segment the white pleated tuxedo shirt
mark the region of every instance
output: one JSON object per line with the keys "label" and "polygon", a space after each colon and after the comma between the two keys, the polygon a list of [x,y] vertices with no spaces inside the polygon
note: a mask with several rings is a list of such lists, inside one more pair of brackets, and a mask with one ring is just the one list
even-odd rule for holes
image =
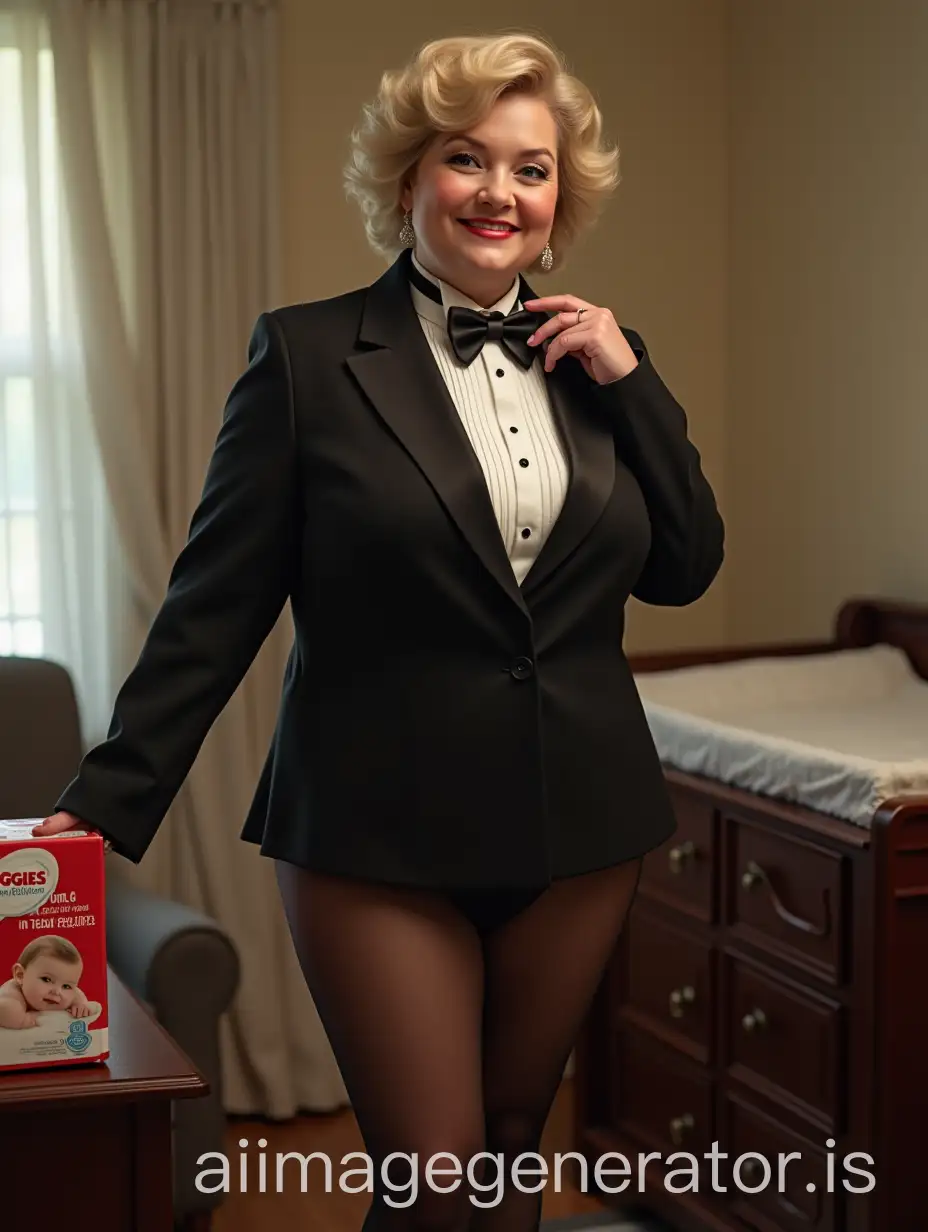
{"label": "white pleated tuxedo shirt", "polygon": [[[411,285],[413,302],[427,340],[484,473],[492,505],[513,570],[521,585],[563,507],[569,476],[567,457],[551,408],[544,371],[542,350],[527,372],[509,355],[500,342],[488,340],[470,366],[462,365],[452,349],[447,329],[447,312],[454,305],[482,311],[482,307],[425,270],[413,254],[416,270],[440,290],[442,301],[440,305]],[[508,293],[489,309],[507,314],[520,308],[517,281]]]}

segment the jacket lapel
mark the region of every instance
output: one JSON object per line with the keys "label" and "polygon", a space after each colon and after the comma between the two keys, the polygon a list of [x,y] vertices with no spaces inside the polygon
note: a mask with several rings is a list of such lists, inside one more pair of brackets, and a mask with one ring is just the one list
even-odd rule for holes
{"label": "jacket lapel", "polygon": [[[522,592],[528,598],[579,545],[601,515],[612,493],[615,476],[615,442],[611,427],[605,417],[595,413],[587,389],[591,381],[578,362],[570,356],[564,356],[546,378],[552,410],[564,443],[569,463],[569,480],[564,505],[546,541],[523,581]],[[527,282],[522,278],[521,302],[538,298]]]}
{"label": "jacket lapel", "polygon": [[508,596],[528,615],[522,594],[512,569],[489,496],[484,474],[424,335],[411,298],[408,276],[408,252],[404,252],[389,270],[368,289],[358,342],[376,348],[349,356],[346,362],[371,403],[422,471],[460,531]]}
{"label": "jacket lapel", "polygon": [[[568,452],[570,478],[565,505],[546,542],[520,588],[507,555],[481,467],[420,326],[410,294],[408,277],[409,255],[407,250],[367,291],[358,343],[366,348],[348,357],[347,364],[372,405],[420,468],[462,534],[513,602],[527,615],[526,597],[573,551],[599,517],[610,494],[614,477],[614,439],[607,423],[596,420],[582,395],[582,382],[589,380],[578,364],[561,361],[547,379],[554,413]],[[523,281],[522,298],[533,298],[532,290]]]}
{"label": "jacket lapel", "polygon": [[590,379],[572,356],[564,356],[547,376],[547,385],[552,409],[566,449],[571,472],[562,510],[523,582],[523,594],[528,598],[583,541],[600,517],[611,494],[615,480],[615,438],[605,416],[595,416],[584,393],[583,384]]}

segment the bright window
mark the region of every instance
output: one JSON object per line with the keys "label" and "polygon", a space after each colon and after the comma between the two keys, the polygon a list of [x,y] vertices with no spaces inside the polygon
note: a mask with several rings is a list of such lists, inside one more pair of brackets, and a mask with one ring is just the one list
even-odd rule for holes
{"label": "bright window", "polygon": [[[40,347],[60,345],[59,199],[55,150],[53,67],[49,50],[43,50],[26,65],[19,49],[0,45],[0,654],[41,655],[44,647],[39,553],[41,504],[40,477],[36,446],[41,380],[38,373],[47,369],[50,356],[38,354]],[[29,201],[42,201],[41,209],[29,210]]]}

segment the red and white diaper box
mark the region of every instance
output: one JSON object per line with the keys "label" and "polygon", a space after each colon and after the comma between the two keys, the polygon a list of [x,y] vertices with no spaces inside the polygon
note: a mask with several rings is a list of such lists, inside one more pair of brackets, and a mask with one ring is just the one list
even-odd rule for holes
{"label": "red and white diaper box", "polygon": [[103,840],[98,834],[76,829],[41,840],[30,833],[42,818],[0,820],[0,1071],[104,1061],[108,1056],[107,971],[105,931],[105,877]]}

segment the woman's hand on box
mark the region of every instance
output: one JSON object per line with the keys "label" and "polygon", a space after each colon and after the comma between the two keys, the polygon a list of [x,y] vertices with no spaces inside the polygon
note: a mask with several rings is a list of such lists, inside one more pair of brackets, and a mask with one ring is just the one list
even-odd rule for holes
{"label": "woman's hand on box", "polygon": [[60,811],[44,819],[42,823],[32,829],[32,834],[36,837],[45,837],[64,832],[69,829],[77,828],[82,829],[92,829],[82,819],[71,813]]}
{"label": "woman's hand on box", "polygon": [[33,837],[49,837],[73,829],[81,829],[93,833],[100,834],[104,839],[105,848],[109,849],[111,844],[97,828],[73,814],[63,811],[59,811],[44,820],[41,824],[33,828],[32,833]]}

